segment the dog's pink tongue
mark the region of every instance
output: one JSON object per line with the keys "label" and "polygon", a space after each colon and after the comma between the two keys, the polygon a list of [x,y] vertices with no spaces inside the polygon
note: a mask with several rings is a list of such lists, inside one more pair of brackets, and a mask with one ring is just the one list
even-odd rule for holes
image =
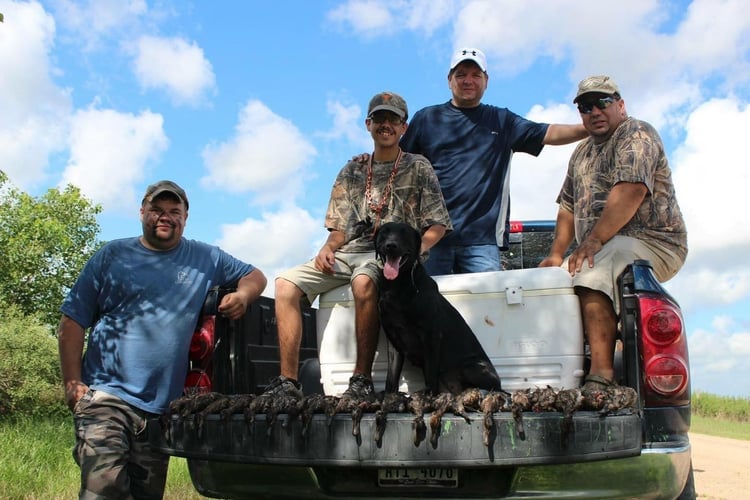
{"label": "dog's pink tongue", "polygon": [[397,278],[399,273],[399,265],[400,259],[395,259],[388,256],[384,264],[384,268],[383,272],[386,279],[393,280]]}

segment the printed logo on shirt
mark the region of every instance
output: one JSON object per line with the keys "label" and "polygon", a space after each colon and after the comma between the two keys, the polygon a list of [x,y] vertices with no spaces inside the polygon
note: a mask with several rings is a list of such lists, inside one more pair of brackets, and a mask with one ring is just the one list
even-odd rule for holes
{"label": "printed logo on shirt", "polygon": [[191,283],[190,277],[188,272],[184,271],[180,271],[177,273],[176,284],[187,284]]}

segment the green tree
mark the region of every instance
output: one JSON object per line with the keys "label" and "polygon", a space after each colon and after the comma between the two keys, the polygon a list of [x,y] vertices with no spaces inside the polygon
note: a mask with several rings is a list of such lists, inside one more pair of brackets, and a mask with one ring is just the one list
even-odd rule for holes
{"label": "green tree", "polygon": [[69,185],[62,190],[55,188],[36,198],[11,186],[6,175],[0,170],[0,254],[3,260],[0,270],[0,307],[15,305],[22,312],[30,315],[34,314],[47,325],[55,326],[59,319],[59,306],[86,262],[101,244],[97,239],[100,228],[95,216],[101,212],[101,206],[93,203],[83,196],[78,188]]}

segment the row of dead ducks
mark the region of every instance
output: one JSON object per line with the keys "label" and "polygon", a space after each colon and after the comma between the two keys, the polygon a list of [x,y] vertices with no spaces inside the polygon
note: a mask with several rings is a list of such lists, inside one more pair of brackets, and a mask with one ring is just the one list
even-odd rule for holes
{"label": "row of dead ducks", "polygon": [[280,425],[287,429],[292,421],[301,419],[303,436],[307,435],[314,414],[325,414],[329,426],[337,414],[351,413],[353,435],[361,444],[360,421],[364,413],[374,413],[375,426],[373,439],[380,448],[388,413],[413,413],[413,442],[416,447],[426,438],[427,426],[425,414],[432,412],[427,420],[431,431],[430,442],[436,448],[443,415],[449,412],[462,417],[470,423],[470,412],[483,412],[483,442],[488,447],[494,424],[493,415],[497,412],[510,412],[514,418],[516,434],[524,440],[523,412],[562,412],[561,429],[564,438],[571,430],[573,412],[580,410],[598,411],[601,415],[636,406],[637,394],[633,388],[622,386],[612,386],[602,390],[556,389],[549,387],[519,390],[510,393],[503,391],[484,391],[474,388],[468,389],[457,395],[446,392],[434,396],[424,391],[407,394],[402,392],[390,393],[382,392],[363,398],[317,394],[307,395],[300,400],[283,395],[253,394],[224,395],[216,392],[200,393],[181,397],[172,401],[162,420],[165,432],[169,432],[173,415],[182,420],[192,415],[200,438],[206,416],[210,414],[219,414],[221,420],[227,422],[236,414],[242,414],[252,432],[256,414],[265,414],[268,435],[270,436],[279,415],[287,415]]}

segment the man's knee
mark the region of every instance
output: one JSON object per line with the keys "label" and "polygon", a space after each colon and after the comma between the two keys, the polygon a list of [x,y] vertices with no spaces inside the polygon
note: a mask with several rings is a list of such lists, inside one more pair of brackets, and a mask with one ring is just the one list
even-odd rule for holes
{"label": "man's knee", "polygon": [[580,286],[576,286],[575,291],[579,298],[582,313],[585,321],[587,316],[593,319],[600,319],[605,318],[610,319],[615,317],[614,305],[610,297],[602,291]]}
{"label": "man's knee", "polygon": [[377,287],[371,278],[365,274],[360,274],[353,279],[351,283],[353,297],[358,300],[367,299],[374,299],[377,295]]}
{"label": "man's knee", "polygon": [[302,296],[302,290],[293,283],[283,278],[276,278],[275,283],[275,300],[278,301],[293,303],[298,303]]}

